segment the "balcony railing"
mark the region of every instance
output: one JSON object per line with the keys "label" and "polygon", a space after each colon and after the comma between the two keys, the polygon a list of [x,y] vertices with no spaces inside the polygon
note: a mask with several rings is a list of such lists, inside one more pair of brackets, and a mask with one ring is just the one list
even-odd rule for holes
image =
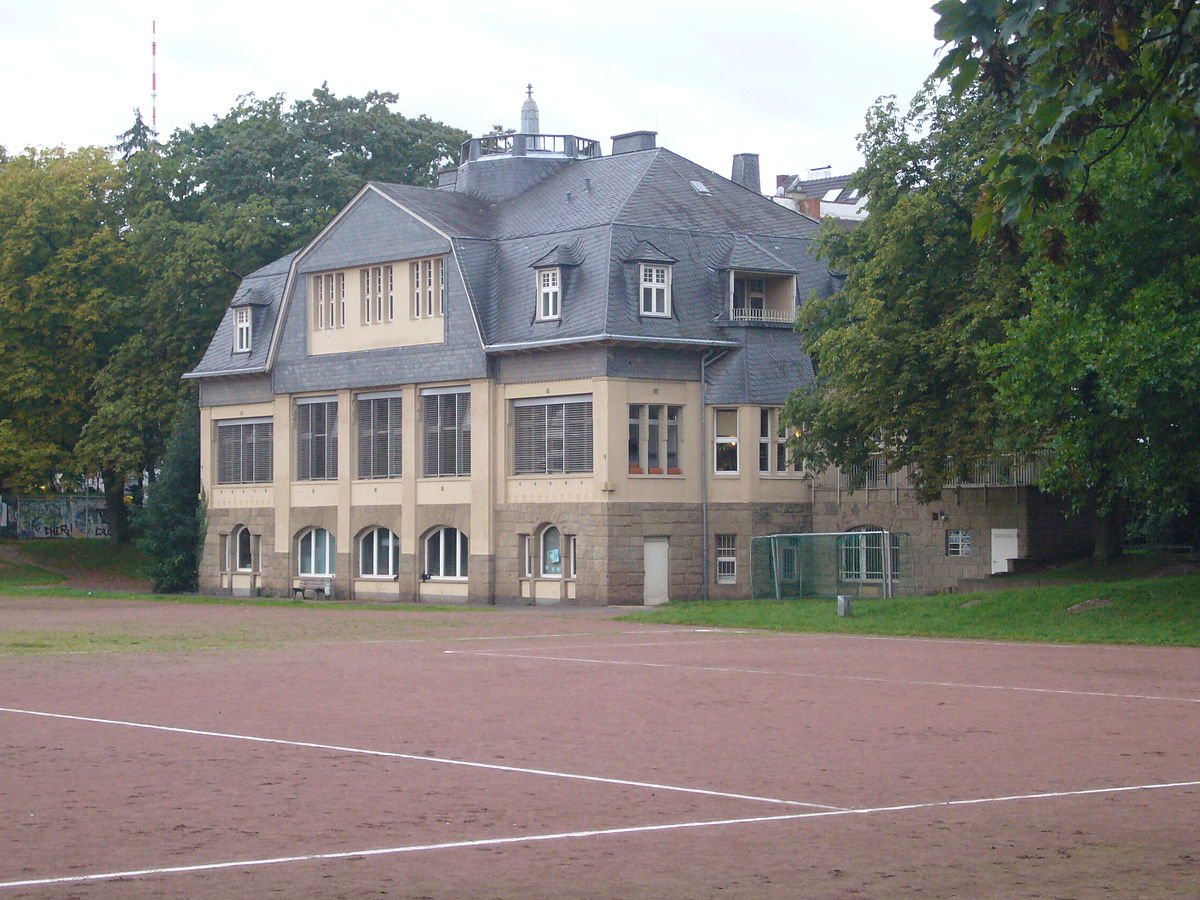
{"label": "balcony railing", "polygon": [[791,324],[796,320],[794,313],[768,309],[742,307],[732,309],[731,318],[736,321],[771,322]]}
{"label": "balcony railing", "polygon": [[462,144],[460,152],[460,161],[464,163],[476,159],[498,156],[544,156],[572,159],[587,159],[601,156],[599,141],[568,135],[542,134],[510,134],[472,138]]}

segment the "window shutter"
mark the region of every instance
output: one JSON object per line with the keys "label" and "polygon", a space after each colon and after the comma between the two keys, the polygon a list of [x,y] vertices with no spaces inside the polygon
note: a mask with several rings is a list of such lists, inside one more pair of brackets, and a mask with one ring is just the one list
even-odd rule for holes
{"label": "window shutter", "polygon": [[398,397],[386,398],[387,410],[387,426],[388,430],[386,474],[391,477],[398,477],[402,475],[402,398]]}
{"label": "window shutter", "polygon": [[593,465],[592,402],[566,403],[564,413],[565,472],[592,472]]}
{"label": "window shutter", "polygon": [[240,426],[219,426],[218,431],[218,483],[234,483],[238,481],[240,458],[239,438]]}
{"label": "window shutter", "polygon": [[426,476],[436,476],[440,474],[439,459],[439,403],[440,397],[436,395],[424,396],[424,472]]}
{"label": "window shutter", "polygon": [[325,404],[326,446],[325,475],[329,478],[337,478],[338,471],[337,403],[335,401]]}
{"label": "window shutter", "polygon": [[359,399],[357,403],[357,418],[358,456],[357,477],[361,479],[370,478],[375,476],[373,435],[375,426],[374,421],[375,401]]}
{"label": "window shutter", "polygon": [[544,464],[546,448],[545,425],[545,406],[521,406],[514,409],[514,470],[516,474],[542,473],[546,469]]}
{"label": "window shutter", "polygon": [[457,407],[458,453],[456,463],[456,475],[469,475],[471,470],[470,460],[471,450],[470,395],[466,393],[456,395]]}
{"label": "window shutter", "polygon": [[312,476],[311,458],[312,446],[312,426],[311,422],[313,405],[309,404],[300,404],[295,407],[297,443],[297,480],[309,480]]}

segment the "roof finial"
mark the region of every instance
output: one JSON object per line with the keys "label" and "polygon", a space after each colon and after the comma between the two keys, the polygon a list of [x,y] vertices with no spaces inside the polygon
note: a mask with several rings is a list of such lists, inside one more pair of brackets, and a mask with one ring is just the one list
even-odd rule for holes
{"label": "roof finial", "polygon": [[540,133],[539,122],[539,112],[537,104],[532,98],[532,86],[530,83],[527,87],[527,98],[521,109],[521,125],[519,134],[536,135]]}

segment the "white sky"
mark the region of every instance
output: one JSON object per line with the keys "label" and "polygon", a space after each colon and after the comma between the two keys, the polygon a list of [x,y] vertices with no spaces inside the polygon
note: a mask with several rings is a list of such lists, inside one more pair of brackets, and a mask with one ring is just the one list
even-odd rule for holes
{"label": "white sky", "polygon": [[161,134],[226,113],[240,94],[307,96],[324,81],[339,96],[383,89],[400,95],[396,110],[408,116],[423,114],[478,135],[494,124],[517,128],[525,84],[532,81],[543,133],[568,133],[601,140],[606,154],[613,134],[644,129],[659,131],[658,143],[728,178],[734,153],[759,152],[764,192],[773,192],[776,176],[832,164],[834,173],[849,172],[861,162],[854,145],[869,106],[879,95],[896,94],[904,105],[935,65],[932,0],[680,0],[602,0],[584,3],[540,0],[446,0],[440,3],[387,0],[300,0],[270,5],[251,0],[180,3],[133,0],[44,0],[40,3],[6,2],[0,10],[0,142],[11,154],[29,146],[109,145],[132,123],[135,106],[150,120],[151,21],[157,21],[158,126]]}

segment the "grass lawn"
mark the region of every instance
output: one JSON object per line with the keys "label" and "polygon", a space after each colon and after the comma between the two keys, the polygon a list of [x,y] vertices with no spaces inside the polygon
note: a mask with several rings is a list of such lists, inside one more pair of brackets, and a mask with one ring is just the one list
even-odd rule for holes
{"label": "grass lawn", "polygon": [[[37,540],[7,541],[10,545],[19,547],[21,553],[43,564],[58,565],[75,568],[90,568],[110,574],[134,577],[145,577],[148,559],[135,545],[119,545],[109,540],[80,540]],[[52,576],[51,581],[58,580]]]}
{"label": "grass lawn", "polygon": [[[1200,575],[1167,578],[1075,583],[983,593],[909,598],[853,600],[853,617],[838,617],[834,600],[677,602],[623,616],[626,621],[798,632],[819,632],[1069,643],[1109,643],[1200,646]],[[1067,608],[1089,601],[1101,601],[1087,609],[1070,613]]]}

